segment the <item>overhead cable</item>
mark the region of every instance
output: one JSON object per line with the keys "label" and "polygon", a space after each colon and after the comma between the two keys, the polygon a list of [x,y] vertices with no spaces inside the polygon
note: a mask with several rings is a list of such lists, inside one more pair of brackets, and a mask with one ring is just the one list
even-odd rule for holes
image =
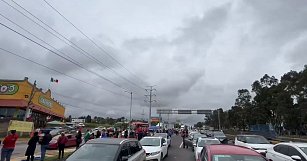
{"label": "overhead cable", "polygon": [[127,89],[105,77],[91,70],[85,68],[77,63],[76,63],[69,59],[59,54],[43,45],[24,35],[8,26],[0,22],[0,25],[19,35],[30,41],[47,50],[61,58],[66,60],[71,63],[88,72],[93,74],[106,81],[124,90],[128,91],[128,89]]}
{"label": "overhead cable", "polygon": [[53,6],[45,0],[43,0],[44,2],[56,12],[69,23],[78,31],[84,36],[91,42],[99,49],[105,54],[109,56],[112,60],[116,62],[123,68],[132,75],[134,76],[142,82],[146,84],[148,83],[146,83],[136,75],[129,70],[115,58],[110,54],[108,53],[107,49],[104,49],[106,48],[100,46],[91,38],[87,35],[80,29],[75,25],[67,18],[61,13]]}
{"label": "overhead cable", "polygon": [[97,83],[96,85],[80,79],[64,73],[60,71],[47,66],[30,59],[23,56],[17,54],[8,50],[4,49],[0,47],[0,51],[1,50],[7,53],[8,54],[13,55],[20,58],[37,65],[47,69],[53,71],[57,73],[65,76],[80,82],[93,87],[97,88],[97,87],[103,90],[113,94],[116,95],[123,96],[129,98],[131,98],[127,96],[119,93],[117,93],[112,91],[101,87],[102,86],[97,86]]}

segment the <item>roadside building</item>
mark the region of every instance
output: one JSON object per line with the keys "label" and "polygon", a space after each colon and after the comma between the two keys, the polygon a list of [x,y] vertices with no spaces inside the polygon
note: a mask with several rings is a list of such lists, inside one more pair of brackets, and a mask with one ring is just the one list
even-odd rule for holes
{"label": "roadside building", "polygon": [[[27,115],[27,121],[31,121],[34,122],[34,127],[36,128],[40,127],[44,127],[48,121],[55,120],[59,120],[59,121],[63,120],[65,111],[65,107],[51,97],[51,92],[49,89],[45,92],[41,89],[38,88],[29,82],[27,77],[23,80],[0,80],[0,132],[3,132],[7,127],[9,120],[24,120],[26,113],[27,106],[29,105],[30,115]],[[30,101],[31,97],[33,99]]]}

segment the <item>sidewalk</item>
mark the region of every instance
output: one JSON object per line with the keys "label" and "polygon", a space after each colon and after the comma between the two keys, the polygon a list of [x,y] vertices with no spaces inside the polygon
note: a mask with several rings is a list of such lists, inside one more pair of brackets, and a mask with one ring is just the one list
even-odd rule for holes
{"label": "sidewalk", "polygon": [[[57,156],[58,154],[58,150],[47,150],[46,154],[46,158],[47,157]],[[26,160],[26,156],[22,157],[15,157],[15,159],[12,155],[11,161],[21,161]],[[74,152],[76,148],[74,147],[70,148],[65,148],[65,153],[72,152]],[[39,158],[38,157],[40,158],[40,153],[35,153],[35,158]],[[36,160],[38,159],[33,159]]]}

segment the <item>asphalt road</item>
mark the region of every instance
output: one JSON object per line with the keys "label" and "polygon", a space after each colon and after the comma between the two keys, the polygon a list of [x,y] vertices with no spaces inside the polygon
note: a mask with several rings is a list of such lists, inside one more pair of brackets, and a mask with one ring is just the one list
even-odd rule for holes
{"label": "asphalt road", "polygon": [[172,138],[171,147],[169,149],[168,153],[168,157],[167,157],[162,161],[195,161],[194,153],[193,153],[191,148],[186,149],[180,148],[180,146],[182,142],[182,138],[179,136],[174,135]]}
{"label": "asphalt road", "polygon": [[[13,152],[12,157],[13,158],[23,157],[25,156],[25,152],[27,148],[27,144],[25,143],[17,143]],[[36,153],[39,153],[40,151],[40,145],[37,145],[36,149]]]}
{"label": "asphalt road", "polygon": [[[195,161],[194,154],[191,148],[187,149],[184,149],[180,147],[180,146],[182,142],[182,138],[179,136],[174,135],[172,138],[171,147],[169,148],[168,155],[163,161]],[[25,159],[24,155],[27,147],[27,144],[23,143],[21,144],[16,144],[16,146],[12,156],[12,161],[19,161]],[[55,155],[57,154],[57,150],[47,150],[47,155]],[[40,154],[40,145],[37,145],[36,150],[35,156],[39,156]],[[75,148],[70,148],[70,150],[73,150]]]}

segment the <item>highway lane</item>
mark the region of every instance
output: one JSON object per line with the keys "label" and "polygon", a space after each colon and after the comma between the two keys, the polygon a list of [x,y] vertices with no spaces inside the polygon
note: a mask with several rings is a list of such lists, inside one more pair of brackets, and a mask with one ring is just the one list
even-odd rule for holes
{"label": "highway lane", "polygon": [[[179,136],[174,135],[173,137],[172,135],[172,142],[168,152],[168,157],[167,157],[162,161],[195,161],[194,154],[191,148],[187,149],[180,148],[180,146],[182,142],[182,138]],[[23,143],[21,144],[16,144],[16,146],[12,156],[12,161],[19,161],[26,158],[24,156],[27,146],[27,144]],[[47,150],[47,155],[57,155],[58,151],[56,150]],[[36,149],[35,156],[40,156],[40,145],[37,145]],[[74,148],[69,148],[69,151],[73,151]]]}
{"label": "highway lane", "polygon": [[193,153],[191,148],[187,149],[180,148],[180,146],[182,142],[182,138],[178,135],[179,136],[174,135],[173,137],[172,135],[172,140],[171,147],[169,149],[168,153],[168,157],[167,157],[162,161],[195,161],[194,153]]}

